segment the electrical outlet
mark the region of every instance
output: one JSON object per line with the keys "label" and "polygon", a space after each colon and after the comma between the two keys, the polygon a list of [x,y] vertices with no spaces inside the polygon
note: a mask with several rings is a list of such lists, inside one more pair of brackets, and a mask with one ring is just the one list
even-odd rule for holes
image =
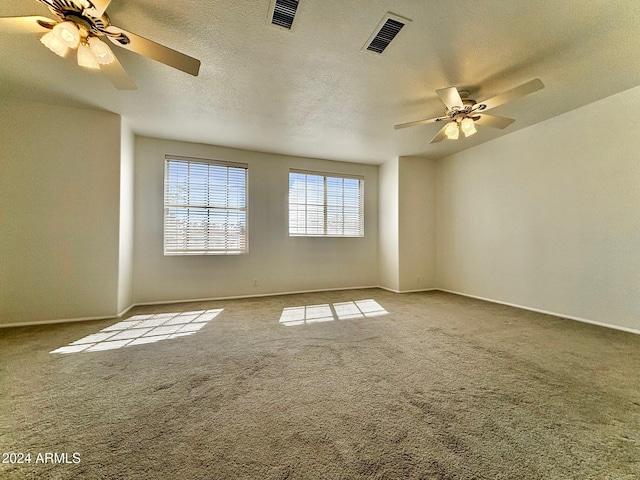
{"label": "electrical outlet", "polygon": [[253,281],[253,287],[258,287],[258,281],[259,280],[255,279]]}

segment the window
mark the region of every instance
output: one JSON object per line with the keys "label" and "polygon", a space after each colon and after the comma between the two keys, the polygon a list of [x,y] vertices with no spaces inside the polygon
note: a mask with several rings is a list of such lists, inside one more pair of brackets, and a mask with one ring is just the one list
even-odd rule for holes
{"label": "window", "polygon": [[164,255],[242,254],[248,252],[247,231],[247,165],[219,161],[172,157],[167,156],[165,160],[164,229]]}
{"label": "window", "polygon": [[364,181],[362,177],[337,175],[291,170],[289,174],[289,236],[324,236],[347,237],[364,237],[363,193],[364,187]]}

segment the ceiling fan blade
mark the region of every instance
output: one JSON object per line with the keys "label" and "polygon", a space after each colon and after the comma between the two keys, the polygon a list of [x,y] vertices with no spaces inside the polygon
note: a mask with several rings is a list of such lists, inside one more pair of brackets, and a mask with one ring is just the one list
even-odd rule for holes
{"label": "ceiling fan blade", "polygon": [[100,69],[116,88],[120,90],[136,90],[137,88],[133,81],[126,72],[116,57],[112,63],[104,65],[100,65]]}
{"label": "ceiling fan blade", "polygon": [[458,91],[456,87],[450,87],[442,89],[436,90],[437,94],[448,109],[452,109],[454,107],[463,107],[463,102]]}
{"label": "ceiling fan blade", "polygon": [[[137,35],[113,26],[109,26],[106,30],[116,36],[108,35],[109,40],[121,47],[160,62],[194,76],[198,75],[201,62],[199,60],[179,52]],[[125,39],[129,40],[128,44]]]}
{"label": "ceiling fan blade", "polygon": [[432,138],[430,142],[431,144],[436,143],[441,141],[446,137],[445,130],[447,128],[448,122],[446,125],[442,127],[436,135]]}
{"label": "ceiling fan blade", "polygon": [[475,124],[478,125],[486,126],[501,129],[505,128],[515,121],[514,119],[498,116],[481,113],[479,119],[474,121]]}
{"label": "ceiling fan blade", "polygon": [[449,117],[438,117],[434,118],[428,119],[399,124],[394,126],[394,129],[400,129],[409,127],[422,124],[436,123],[444,121],[450,120]]}
{"label": "ceiling fan blade", "polygon": [[101,17],[104,13],[108,7],[111,2],[111,0],[89,0],[91,4],[93,4],[92,14],[97,17]]}
{"label": "ceiling fan blade", "polygon": [[[0,30],[4,33],[44,33],[56,24],[56,22],[46,17],[40,16],[23,16],[21,17],[0,17]],[[48,28],[43,25],[43,24],[52,26]]]}
{"label": "ceiling fan blade", "polygon": [[485,105],[484,111],[494,108],[506,103],[530,94],[544,88],[543,82],[538,78],[532,80],[496,96],[490,98],[482,102],[479,102],[480,105]]}

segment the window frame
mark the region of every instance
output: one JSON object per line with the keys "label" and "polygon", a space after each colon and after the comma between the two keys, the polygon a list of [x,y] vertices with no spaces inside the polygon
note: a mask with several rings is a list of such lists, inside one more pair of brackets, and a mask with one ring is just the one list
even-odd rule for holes
{"label": "window frame", "polygon": [[[248,163],[234,162],[224,160],[189,157],[174,155],[165,155],[163,178],[163,256],[194,256],[245,255],[249,253],[249,168]],[[167,213],[170,208],[204,208],[214,210],[235,211],[244,212],[244,249],[213,249],[191,250],[187,249],[181,250],[168,250],[167,240]],[[169,183],[169,166],[171,161],[207,165],[212,165],[230,168],[244,169],[244,207],[213,206],[210,201],[205,205],[188,205],[172,204],[168,203]],[[212,189],[210,185],[207,188],[207,196],[209,196]],[[228,189],[230,184],[227,182],[224,186]],[[229,232],[227,227],[224,232]]]}
{"label": "window frame", "polygon": [[[365,213],[364,203],[365,189],[365,177],[362,175],[315,171],[300,169],[290,168],[288,174],[288,192],[287,203],[288,225],[288,237],[295,237],[334,238],[363,238],[365,235],[365,227],[364,223]],[[292,201],[290,188],[291,174],[296,174],[309,175],[323,177],[323,201],[322,205],[323,217],[323,233],[308,233],[308,227],[305,226],[305,233],[291,233],[291,213]],[[358,220],[359,224],[357,233],[344,233],[344,217],[342,218],[343,226],[343,233],[339,234],[328,233],[328,217],[327,212],[329,208],[337,206],[328,204],[327,185],[327,179],[346,179],[358,181]],[[305,204],[297,203],[294,205],[303,205],[307,207],[310,205],[305,197]],[[339,206],[344,212],[345,205],[343,201]]]}

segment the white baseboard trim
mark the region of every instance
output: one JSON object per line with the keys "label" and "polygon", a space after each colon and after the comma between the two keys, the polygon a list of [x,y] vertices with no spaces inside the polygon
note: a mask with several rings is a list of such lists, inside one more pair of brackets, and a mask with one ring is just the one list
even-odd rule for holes
{"label": "white baseboard trim", "polygon": [[389,287],[382,286],[378,286],[377,288],[394,293],[400,293],[400,291],[395,289],[393,289]]}
{"label": "white baseboard trim", "polygon": [[503,305],[553,316],[557,317],[581,322],[607,328],[623,331],[635,334],[640,334],[640,330],[622,326],[592,320],[560,313],[535,308],[512,303],[492,299],[464,293],[445,289],[436,289],[443,292],[444,292],[467,297],[480,300]]}
{"label": "white baseboard trim", "polygon": [[377,288],[397,294],[439,291],[512,307],[585,323],[635,334],[640,334],[640,330],[578,317],[497,300],[442,288],[433,288],[413,290],[397,290],[387,287],[378,285],[366,286],[320,289],[246,295],[179,300],[134,303],[128,307],[116,316],[103,316],[47,320],[19,323],[0,324],[0,328],[23,327],[69,323],[104,320],[121,318],[134,307],[200,302],[242,299],[311,293],[371,289]]}
{"label": "white baseboard trim", "polygon": [[67,319],[57,319],[37,321],[32,322],[0,324],[0,328],[20,327],[27,326],[47,325],[97,320],[116,319],[120,318],[127,314],[132,308],[140,306],[146,306],[176,304],[184,303],[229,300],[251,298],[268,297],[284,295],[290,295],[310,293],[316,293],[336,291],[358,290],[380,288],[376,285],[370,286],[362,286],[335,288],[293,291],[247,295],[217,297],[193,299],[174,300],[153,302],[141,302],[132,304],[117,315],[111,316],[88,317]]}
{"label": "white baseboard trim", "polygon": [[30,322],[12,323],[0,324],[0,328],[21,327],[25,327],[57,324],[70,323],[104,320],[113,319],[119,318],[115,316],[97,316],[95,317],[87,317],[64,319],[58,319],[35,321]]}
{"label": "white baseboard trim", "polygon": [[366,289],[381,288],[377,286],[358,286],[352,287],[333,288],[295,291],[288,291],[271,293],[267,293],[247,295],[229,296],[205,298],[163,301],[151,302],[142,302],[136,303],[132,306],[148,306],[174,304],[197,302],[202,302],[228,300],[232,300],[254,298],[268,297],[312,293],[316,293],[336,291],[361,290]]}
{"label": "white baseboard trim", "polygon": [[122,312],[118,313],[117,317],[120,318],[122,317],[133,308],[137,305],[135,304],[131,304],[131,305],[124,309]]}
{"label": "white baseboard trim", "polygon": [[398,290],[383,286],[378,286],[374,288],[380,288],[380,289],[394,293],[402,294],[407,293],[416,293],[433,291],[437,291],[440,289],[434,288],[419,289],[409,290]]}
{"label": "white baseboard trim", "polygon": [[426,289],[422,289],[406,290],[402,290],[398,293],[404,294],[409,293],[418,293],[425,292],[436,291],[439,289],[435,288],[430,288]]}

